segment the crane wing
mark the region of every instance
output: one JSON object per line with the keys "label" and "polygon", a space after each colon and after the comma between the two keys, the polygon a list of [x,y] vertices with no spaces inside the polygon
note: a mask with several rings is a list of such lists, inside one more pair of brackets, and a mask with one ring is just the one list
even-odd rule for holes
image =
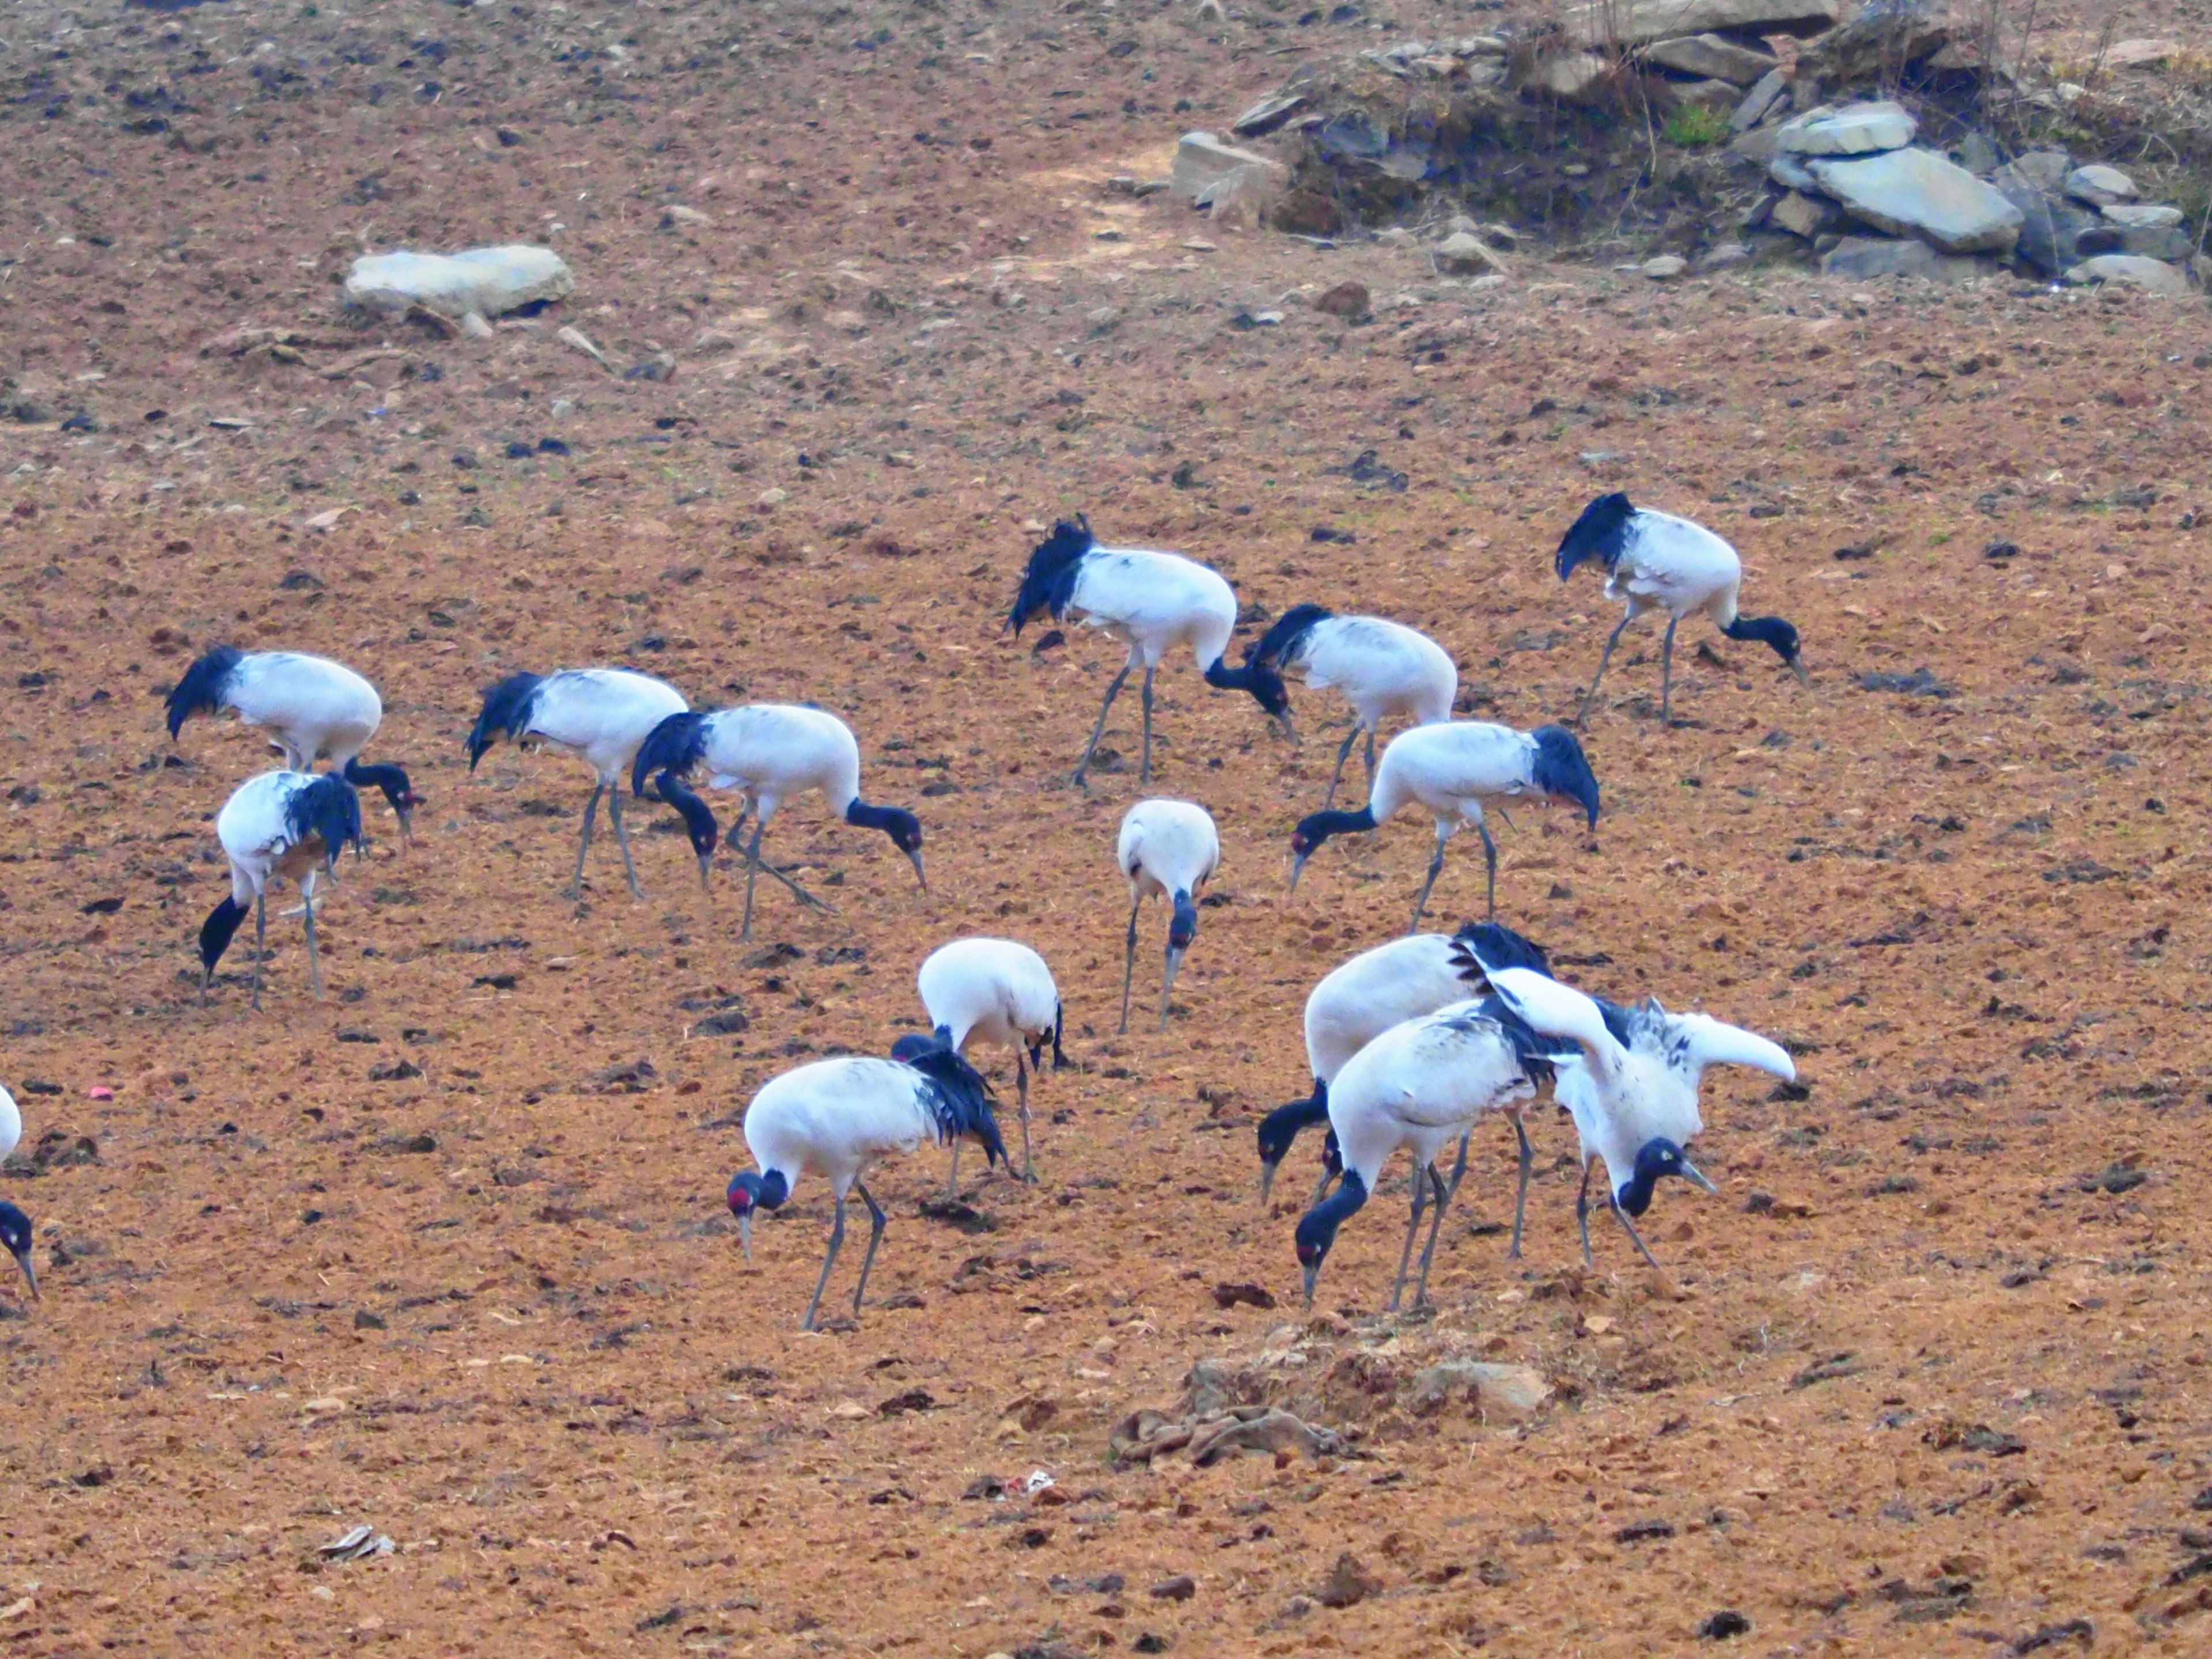
{"label": "crane wing", "polygon": [[1795,1081],[1796,1074],[1793,1060],[1785,1050],[1767,1038],[1702,1014],[1690,1013],[1671,1017],[1685,1036],[1686,1055],[1698,1071],[1711,1064],[1735,1064],[1761,1070],[1788,1081]]}
{"label": "crane wing", "polygon": [[1600,1006],[1586,994],[1526,967],[1498,967],[1488,969],[1489,986],[1516,1018],[1539,1034],[1571,1042],[1581,1050],[1595,1078],[1609,1083],[1626,1060],[1626,1051],[1607,1027]]}

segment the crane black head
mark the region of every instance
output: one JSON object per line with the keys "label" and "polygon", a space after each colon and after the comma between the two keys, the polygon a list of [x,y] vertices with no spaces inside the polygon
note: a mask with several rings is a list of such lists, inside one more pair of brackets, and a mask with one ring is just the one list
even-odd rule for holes
{"label": "crane black head", "polygon": [[902,807],[872,805],[856,798],[847,808],[844,817],[848,824],[880,830],[909,860],[924,891],[928,890],[921,856],[922,829],[915,814]]}
{"label": "crane black head", "polygon": [[1203,678],[1215,689],[1247,691],[1260,705],[1265,713],[1281,724],[1286,735],[1295,736],[1290,725],[1287,689],[1279,673],[1271,662],[1249,656],[1242,667],[1228,667],[1225,657],[1216,660],[1204,670]]}
{"label": "crane black head", "polygon": [[486,690],[481,711],[465,742],[471,772],[483,754],[501,735],[517,741],[527,731],[536,694],[543,677],[520,672],[504,678]]}
{"label": "crane black head", "polygon": [[410,837],[412,809],[422,802],[422,798],[413,791],[408,774],[397,763],[362,764],[357,757],[348,761],[342,775],[357,788],[374,787],[381,791],[390,805],[399,824],[403,841]]}
{"label": "crane black head", "polygon": [[1058,520],[1048,537],[1033,550],[1006,621],[1017,637],[1025,623],[1042,610],[1058,621],[1071,601],[1082,557],[1097,544],[1085,516],[1079,514],[1073,520]]}
{"label": "crane black head", "polygon": [[1646,1142],[1638,1151],[1631,1176],[1616,1187],[1614,1197],[1620,1209],[1632,1217],[1642,1217],[1649,1208],[1656,1182],[1663,1176],[1676,1176],[1686,1179],[1709,1193],[1717,1193],[1717,1188],[1689,1160],[1680,1146],[1662,1136]]}
{"label": "crane black head", "polygon": [[749,1261],[751,1219],[757,1210],[779,1208],[789,1195],[789,1184],[781,1170],[770,1169],[763,1172],[744,1171],[733,1176],[726,1188],[726,1201],[738,1220],[741,1244]]}
{"label": "crane black head", "polygon": [[1762,642],[1769,646],[1796,676],[1801,684],[1810,684],[1802,661],[1798,632],[1791,623],[1778,617],[1739,617],[1721,630],[1728,636],[1741,641]]}
{"label": "crane black head", "polygon": [[194,714],[214,714],[219,710],[244,653],[235,647],[222,645],[213,647],[189,665],[167,699],[167,727],[173,741],[176,739],[185,720]]}
{"label": "crane black head", "polygon": [[246,907],[228,894],[206,917],[199,933],[199,952],[203,965],[201,995],[203,1004],[216,964],[227,950],[248,911]]}
{"label": "crane black head", "polygon": [[0,1242],[15,1260],[33,1299],[40,1299],[32,1255],[33,1237],[32,1224],[26,1212],[11,1202],[0,1201]]}
{"label": "crane black head", "polygon": [[1626,493],[1614,492],[1597,497],[1587,505],[1563,538],[1555,557],[1555,568],[1560,580],[1566,580],[1578,563],[1589,559],[1597,559],[1610,573],[1626,547],[1628,530],[1636,511]]}
{"label": "crane black head", "polygon": [[1276,1171],[1291,1150],[1299,1132],[1307,1126],[1327,1121],[1328,1085],[1317,1078],[1310,1097],[1285,1104],[1265,1115],[1257,1127],[1257,1147],[1261,1166],[1261,1202],[1266,1204]]}
{"label": "crane black head", "polygon": [[1306,1304],[1310,1307],[1320,1271],[1342,1221],[1365,1204],[1369,1194],[1364,1180],[1355,1170],[1346,1170],[1338,1188],[1308,1211],[1297,1225],[1294,1236],[1297,1256],[1302,1269]]}
{"label": "crane black head", "polygon": [[948,1046],[939,1032],[925,1033],[910,1032],[901,1035],[894,1042],[889,1057],[895,1061],[909,1064],[920,1056],[932,1053]]}
{"label": "crane black head", "polygon": [[1377,825],[1371,806],[1364,806],[1355,811],[1326,810],[1308,815],[1296,824],[1290,842],[1293,862],[1290,889],[1294,891],[1305,861],[1328,840],[1336,835],[1371,830]]}

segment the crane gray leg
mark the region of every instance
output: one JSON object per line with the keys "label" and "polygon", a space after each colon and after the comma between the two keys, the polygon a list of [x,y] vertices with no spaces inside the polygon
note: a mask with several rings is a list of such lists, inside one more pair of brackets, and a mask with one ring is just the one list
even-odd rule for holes
{"label": "crane gray leg", "polygon": [[1498,860],[1498,849],[1486,825],[1478,823],[1477,830],[1484,848],[1486,868],[1486,902],[1489,918],[1495,919],[1495,884]]}
{"label": "crane gray leg", "polygon": [[802,1320],[801,1330],[812,1330],[818,1304],[842,1241],[844,1228],[846,1200],[843,1194],[836,1195],[833,1225],[828,1242],[825,1257],[817,1283]]}
{"label": "crane gray leg", "polygon": [[641,899],[645,896],[636,877],[621,808],[622,790],[618,782],[609,793],[608,811],[621,853],[627,880],[634,898]]}
{"label": "crane gray leg", "polygon": [[1023,1178],[1024,1182],[1034,1182],[1030,1128],[1030,1115],[1027,1103],[1028,1076],[1018,1043],[1015,1049],[1018,1082],[1018,1109],[1022,1133],[1024,1164]]}
{"label": "crane gray leg", "polygon": [[1611,1200],[1610,1204],[1613,1212],[1649,1266],[1657,1271],[1660,1265],[1644,1243],[1628,1216],[1620,1206],[1617,1200]]}
{"label": "crane gray leg", "polygon": [[1093,751],[1098,742],[1113,702],[1123,685],[1135,661],[1133,653],[1109,684],[1091,734],[1074,771],[1073,781],[1078,787],[1082,784]]}
{"label": "crane gray leg", "polygon": [[[1336,755],[1334,765],[1322,810],[1326,811],[1329,809],[1345,764],[1352,748],[1359,738],[1362,728],[1356,719],[1354,723]],[[1370,733],[1370,780],[1371,776],[1371,737]]]}
{"label": "crane gray leg", "polygon": [[567,895],[576,899],[581,897],[581,882],[586,854],[591,840],[593,820],[599,801],[606,787],[597,781],[588,798],[583,818],[574,874]]}
{"label": "crane gray leg", "polygon": [[1471,1134],[1470,1131],[1462,1134],[1454,1169],[1446,1183],[1447,1193],[1454,1197],[1465,1173],[1468,1159]]}
{"label": "crane gray leg", "polygon": [[1165,949],[1163,982],[1157,1030],[1164,1031],[1168,1023],[1171,990],[1183,954],[1171,943]]}
{"label": "crane gray leg", "polygon": [[265,953],[265,894],[257,891],[255,908],[256,921],[256,945],[252,992],[252,1007],[258,1012],[260,1008],[260,994],[263,974],[263,959]]}
{"label": "crane gray leg", "polygon": [[1671,689],[1671,653],[1679,617],[1670,617],[1664,635],[1662,646],[1662,726],[1671,724],[1670,708]]}
{"label": "crane gray leg", "polygon": [[1152,718],[1154,665],[1147,662],[1141,686],[1141,700],[1143,714],[1142,757],[1140,765],[1140,784],[1149,781]]}
{"label": "crane gray leg", "polygon": [[1576,1214],[1584,1265],[1589,1267],[1592,1258],[1587,1220],[1589,1207],[1589,1191],[1592,1163],[1586,1158],[1583,1165],[1583,1178],[1576,1202]]}
{"label": "crane gray leg", "polygon": [[886,1225],[885,1215],[864,1185],[855,1180],[854,1189],[866,1203],[871,1216],[871,1233],[854,1300],[854,1310],[856,1316],[861,1309],[866,1284],[879,1242]]}
{"label": "crane gray leg", "polygon": [[949,1204],[957,1199],[957,1167],[959,1158],[961,1142],[957,1138],[951,1142],[951,1158],[946,1192],[946,1200]]}
{"label": "crane gray leg", "polygon": [[1418,930],[1433,884],[1443,867],[1445,847],[1450,832],[1445,826],[1439,824],[1437,832],[1435,850],[1423,884],[1417,897],[1408,930],[1409,934]]}
{"label": "crane gray leg", "polygon": [[319,1000],[322,994],[313,900],[313,878],[312,874],[301,887],[305,904],[304,924],[307,959],[310,970],[312,996]]}
{"label": "crane gray leg", "polygon": [[1596,672],[1574,720],[1574,724],[1579,726],[1583,723],[1618,640],[1633,617],[1633,612],[1626,613],[1608,636],[1603,647]]}
{"label": "crane gray leg", "polygon": [[1141,898],[1133,901],[1127,934],[1125,955],[1125,971],[1121,1015],[1116,1034],[1126,1034],[1133,973],[1133,957],[1137,939],[1137,918]]}
{"label": "crane gray leg", "polygon": [[1420,1259],[1414,1306],[1417,1310],[1427,1302],[1426,1284],[1444,1210],[1449,1198],[1442,1178],[1431,1164],[1428,1170],[1428,1179],[1433,1189],[1434,1203],[1430,1232]]}
{"label": "crane gray leg", "polygon": [[759,848],[765,826],[764,820],[757,820],[754,832],[748,842],[746,852],[747,873],[744,910],[739,937],[741,940],[749,939],[754,905],[756,878],[760,866]]}
{"label": "crane gray leg", "polygon": [[1533,1164],[1533,1149],[1520,1114],[1515,1113],[1511,1119],[1518,1142],[1518,1176],[1514,1225],[1508,1252],[1508,1260],[1520,1260],[1526,1196],[1528,1188]]}

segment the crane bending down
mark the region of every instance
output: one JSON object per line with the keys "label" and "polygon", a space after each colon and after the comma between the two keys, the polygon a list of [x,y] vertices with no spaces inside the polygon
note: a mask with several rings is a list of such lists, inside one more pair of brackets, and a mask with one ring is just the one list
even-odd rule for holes
{"label": "crane bending down", "polygon": [[[1060,994],[1048,964],[1034,949],[1012,940],[971,936],[951,941],[930,954],[918,972],[917,989],[939,1043],[957,1054],[975,1040],[1012,1049],[1016,1060],[1018,1109],[1024,1154],[1023,1180],[1034,1180],[1028,1105],[1029,1073],[1023,1062],[1023,1049],[1027,1048],[1030,1066],[1041,1069],[1042,1045],[1049,1039],[1055,1071],[1066,1064],[1061,1044],[1064,1023]],[[960,1142],[954,1141],[947,1189],[948,1200],[955,1194]]]}
{"label": "crane bending down", "polygon": [[1171,908],[1157,1029],[1165,1030],[1172,985],[1198,926],[1195,896],[1218,866],[1220,847],[1213,821],[1205,809],[1189,802],[1156,799],[1138,803],[1124,816],[1117,841],[1117,863],[1130,885],[1132,904],[1126,940],[1124,982],[1118,1032],[1126,1033],[1137,936],[1137,916],[1145,898],[1156,895],[1167,897]]}
{"label": "crane bending down", "polygon": [[359,845],[362,834],[357,793],[341,775],[278,770],[252,777],[234,792],[216,816],[216,832],[229,861],[232,890],[210,914],[200,930],[203,1002],[217,964],[246,915],[249,899],[256,921],[256,947],[252,980],[252,1006],[258,1011],[265,943],[265,893],[270,882],[278,877],[296,882],[303,896],[307,945],[313,995],[321,996],[313,893],[318,875],[328,870],[346,843]]}
{"label": "crane bending down", "polygon": [[642,899],[621,811],[620,778],[645,738],[660,720],[689,707],[680,692],[659,679],[623,667],[559,671],[546,676],[517,672],[487,689],[481,711],[466,741],[471,772],[492,744],[503,736],[518,744],[531,739],[579,755],[594,771],[595,782],[584,811],[571,896],[579,898],[597,804],[604,793],[631,894]]}
{"label": "crane bending down", "polygon": [[1607,572],[1605,595],[1626,606],[1622,619],[1607,638],[1596,672],[1574,720],[1578,726],[1586,717],[1615,645],[1629,623],[1647,611],[1663,611],[1668,617],[1662,645],[1662,726],[1671,722],[1671,654],[1676,629],[1682,619],[1703,611],[1730,639],[1766,643],[1803,684],[1808,684],[1796,627],[1779,617],[1740,617],[1736,610],[1742,568],[1736,550],[1720,536],[1693,521],[1653,509],[1634,507],[1625,493],[1614,492],[1590,501],[1562,539],[1554,561],[1562,582],[1583,560],[1598,560]]}
{"label": "crane bending down", "polygon": [[364,766],[358,757],[382,723],[383,704],[374,685],[354,670],[321,657],[291,652],[246,652],[228,645],[216,647],[191,663],[168,695],[166,706],[169,733],[173,742],[191,715],[233,708],[244,724],[265,727],[286,770],[305,773],[323,756],[356,788],[376,787],[384,794],[398,821],[404,844],[410,839],[411,811],[421,801],[404,769],[391,763]]}
{"label": "crane bending down", "polygon": [[1348,754],[1364,732],[1367,781],[1371,792],[1376,767],[1376,736],[1382,720],[1401,714],[1417,726],[1449,720],[1457,690],[1457,670],[1450,657],[1430,637],[1401,623],[1374,617],[1335,615],[1316,604],[1300,604],[1285,611],[1245,653],[1245,665],[1285,676],[1303,671],[1309,687],[1338,689],[1352,706],[1355,719],[1336,755],[1322,810],[1331,806]]}
{"label": "crane bending down", "polygon": [[830,907],[758,856],[767,823],[783,803],[811,789],[818,789],[847,823],[881,830],[908,857],[925,892],[928,889],[921,856],[922,830],[915,815],[905,808],[870,805],[860,797],[860,762],[857,741],[843,720],[811,706],[762,703],[711,712],[671,714],[656,726],[638,750],[630,772],[633,794],[643,795],[646,775],[656,772],[655,793],[682,816],[696,856],[703,891],[718,833],[712,812],[681,781],[703,766],[714,787],[741,790],[740,807],[727,832],[734,838],[750,810],[756,823],[745,852],[747,878],[740,939],[749,939],[757,874],[764,867],[805,903],[827,912]]}
{"label": "crane bending down", "polygon": [[1599,812],[1599,787],[1578,741],[1566,728],[1551,724],[1527,732],[1486,722],[1455,721],[1416,726],[1402,732],[1386,747],[1366,805],[1356,811],[1323,811],[1301,819],[1291,836],[1293,891],[1307,859],[1333,835],[1373,830],[1410,801],[1429,811],[1435,825],[1435,851],[1413,908],[1408,933],[1417,928],[1434,881],[1442,869],[1446,843],[1462,826],[1472,825],[1480,837],[1486,860],[1488,912],[1494,916],[1497,848],[1484,820],[1486,803],[1522,795],[1553,799],[1581,808],[1593,830]]}
{"label": "crane bending down", "polygon": [[1132,670],[1142,665],[1143,749],[1139,782],[1150,781],[1154,672],[1167,650],[1181,643],[1191,646],[1205,680],[1216,689],[1246,690],[1290,734],[1287,696],[1279,674],[1263,663],[1228,667],[1224,656],[1237,621],[1237,601],[1227,581],[1211,568],[1171,552],[1100,546],[1084,517],[1057,522],[1050,536],[1033,551],[1006,622],[1017,636],[1027,620],[1042,611],[1057,622],[1073,610],[1086,623],[1127,647],[1127,659],[1110,684],[1072,780],[1081,786],[1113,702]]}
{"label": "crane bending down", "polygon": [[834,1218],[820,1274],[799,1328],[811,1330],[843,1237],[847,1194],[856,1190],[871,1213],[871,1235],[853,1300],[856,1316],[862,1305],[866,1279],[887,1221],[860,1177],[884,1158],[908,1154],[924,1142],[943,1144],[971,1136],[981,1142],[989,1162],[1002,1163],[1006,1156],[987,1081],[955,1052],[916,1042],[903,1042],[899,1059],[845,1056],[811,1063],[779,1075],[762,1089],[747,1109],[742,1130],[757,1169],[733,1176],[726,1194],[749,1261],[753,1216],[786,1203],[803,1174],[811,1170],[828,1179],[835,1200]]}

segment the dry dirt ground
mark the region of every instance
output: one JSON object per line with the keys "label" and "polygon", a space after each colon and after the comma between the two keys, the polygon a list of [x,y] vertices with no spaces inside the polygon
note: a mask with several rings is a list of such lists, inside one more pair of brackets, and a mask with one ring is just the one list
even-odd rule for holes
{"label": "dry dirt ground", "polygon": [[[2205,766],[2207,313],[2195,301],[1854,289],[1765,273],[1671,289],[1534,260],[1488,292],[1438,282],[1418,253],[1237,236],[1103,186],[1274,83],[1291,48],[1371,41],[1382,18],[1194,31],[1180,5],[205,5],[173,12],[25,2],[0,21],[0,345],[25,419],[0,424],[2,1055],[30,1126],[4,1191],[36,1217],[45,1298],[2,1324],[0,1636],[9,1653],[1668,1653],[1728,1608],[1747,1653],[2202,1652],[2212,1636],[2212,1291],[2203,1264]],[[1407,618],[1455,651],[1472,713],[1528,726],[1569,713],[1612,617],[1587,573],[1563,589],[1547,558],[1581,501],[1607,487],[1705,518],[1743,548],[1748,599],[1799,623],[1815,684],[1802,690],[1759,651],[1686,628],[1673,732],[1656,726],[1656,635],[1631,636],[1587,735],[1606,805],[1595,839],[1539,808],[1504,832],[1500,911],[1610,994],[1697,1005],[1790,1042],[1804,1084],[1715,1073],[1698,1151],[1724,1195],[1665,1190],[1648,1224],[1664,1278],[1604,1230],[1588,1271],[1573,1247],[1571,1135],[1547,1114],[1527,1261],[1503,1261],[1510,1142],[1486,1137],[1440,1250],[1433,1319],[1382,1320],[1402,1185],[1347,1226],[1306,1319],[1290,1237],[1317,1148],[1304,1143],[1261,1212],[1250,1126],[1306,1086],[1297,1013],[1321,972],[1401,928],[1429,845],[1417,820],[1327,849],[1287,896],[1285,836],[1325,779],[1337,709],[1301,689],[1298,751],[1177,662],[1162,678],[1158,788],[1209,805],[1225,853],[1167,1032],[1112,1036],[1125,896],[1110,851],[1134,765],[1066,783],[1115,653],[998,626],[1038,522],[1079,508],[1108,536],[1208,558],[1270,614],[1306,599]],[[1038,1085],[1039,1184],[974,1179],[972,1234],[917,1212],[944,1180],[935,1154],[881,1172],[891,1226],[858,1326],[797,1335],[829,1215],[816,1181],[739,1255],[721,1200],[750,1092],[798,1056],[884,1048],[918,1015],[911,976],[933,943],[987,929],[1034,941],[1065,988],[1073,1067]],[[559,757],[461,752],[481,687],[511,670],[620,659],[662,672],[700,702],[813,698],[860,732],[868,795],[921,811],[933,882],[807,801],[777,820],[769,848],[838,905],[821,919],[766,884],[757,939],[739,945],[730,861],[702,903],[684,842],[641,802],[641,903],[597,849],[584,903],[562,900],[585,773]],[[325,911],[326,1000],[308,1000],[296,919],[276,920],[266,1011],[247,1012],[241,950],[203,1009],[191,941],[224,886],[211,814],[264,753],[227,719],[165,734],[160,697],[190,656],[218,640],[325,650],[371,673],[388,706],[372,756],[404,760],[429,801],[404,852],[383,808]],[[361,245],[456,245],[550,236],[580,272],[573,300],[481,343],[340,319],[334,283]],[[1347,1456],[1111,1467],[1109,1432],[1210,1358],[1356,1437]],[[1528,1421],[1413,1403],[1407,1375],[1437,1354],[1530,1364],[1557,1392]],[[1458,842],[1438,890],[1440,919],[1476,912],[1480,859]],[[554,337],[567,322],[624,367],[669,353],[673,378],[617,380]],[[396,1540],[386,1558],[319,1566],[315,1547],[362,1523]],[[1370,286],[1375,320],[1349,325],[1306,302],[1346,276]],[[1136,994],[1152,995],[1164,920],[1152,913]],[[1407,32],[1484,19],[1405,6]],[[1133,756],[1133,699],[1107,741]]]}

